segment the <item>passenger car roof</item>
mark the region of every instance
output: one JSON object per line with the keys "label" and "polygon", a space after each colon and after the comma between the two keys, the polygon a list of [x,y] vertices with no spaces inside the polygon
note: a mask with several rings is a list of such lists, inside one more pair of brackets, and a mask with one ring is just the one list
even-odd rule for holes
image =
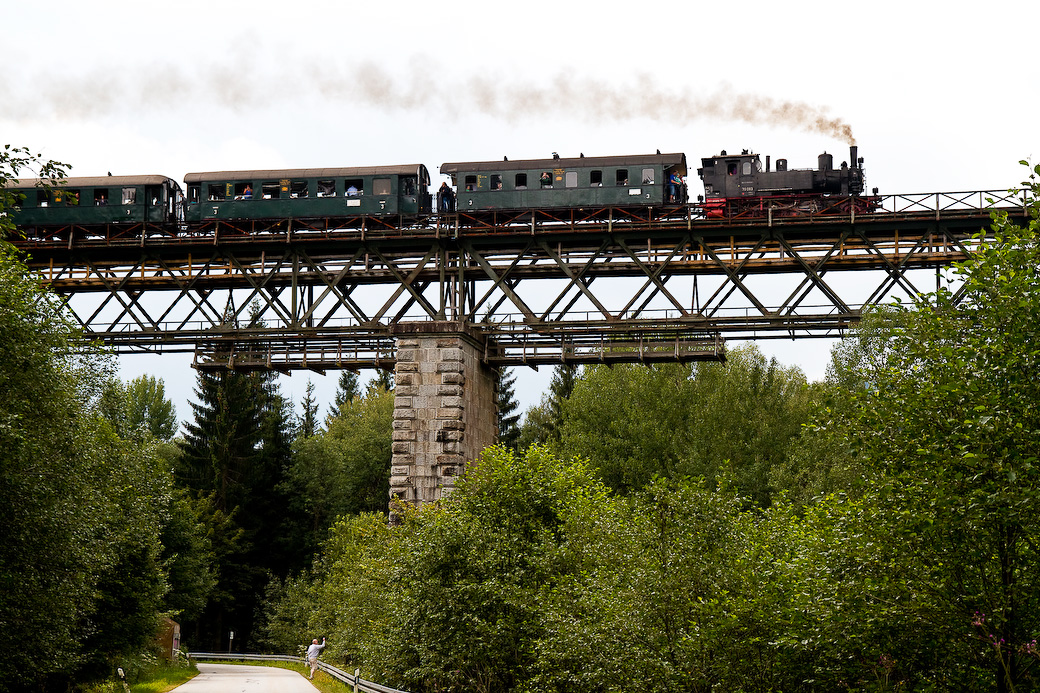
{"label": "passenger car roof", "polygon": [[463,172],[491,172],[538,169],[637,166],[658,164],[666,167],[678,166],[684,176],[686,171],[686,159],[684,153],[670,153],[666,154],[632,155],[597,157],[559,158],[473,162],[442,163],[439,169],[440,173],[448,175]]}
{"label": "passenger car roof", "polygon": [[274,180],[286,178],[360,177],[378,175],[415,175],[421,171],[424,184],[429,184],[429,176],[423,164],[410,164],[406,165],[328,168],[281,169],[199,172],[185,174],[184,183],[249,179],[251,180],[264,178]]}

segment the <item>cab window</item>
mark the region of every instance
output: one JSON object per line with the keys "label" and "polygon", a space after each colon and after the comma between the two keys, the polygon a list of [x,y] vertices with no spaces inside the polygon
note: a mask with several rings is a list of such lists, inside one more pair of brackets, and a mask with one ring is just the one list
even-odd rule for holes
{"label": "cab window", "polygon": [[742,175],[751,175],[752,171],[752,166],[750,161],[745,161],[742,165]]}

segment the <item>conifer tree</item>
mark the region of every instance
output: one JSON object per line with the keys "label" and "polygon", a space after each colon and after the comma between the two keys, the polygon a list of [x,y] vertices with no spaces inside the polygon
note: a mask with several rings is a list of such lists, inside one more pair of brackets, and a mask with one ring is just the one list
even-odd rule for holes
{"label": "conifer tree", "polygon": [[515,389],[516,375],[511,368],[501,368],[499,372],[499,380],[497,396],[497,409],[498,439],[500,443],[511,449],[516,449],[519,441],[520,433],[519,421],[521,416],[518,412],[519,404],[515,396]]}
{"label": "conifer tree", "polygon": [[356,372],[348,370],[343,370],[340,374],[336,393],[334,398],[334,402],[330,409],[328,416],[333,417],[339,415],[341,406],[352,401],[360,396],[359,376]]}
{"label": "conifer tree", "polygon": [[304,398],[301,403],[303,411],[299,419],[298,429],[298,434],[300,438],[307,438],[312,437],[316,434],[318,427],[318,405],[314,395],[315,386],[312,381],[308,381]]}
{"label": "conifer tree", "polygon": [[394,376],[394,372],[388,369],[378,368],[376,371],[376,377],[370,381],[370,386],[374,385],[379,387],[388,392],[393,392],[395,385]]}
{"label": "conifer tree", "polygon": [[195,647],[226,647],[227,630],[236,630],[236,643],[249,648],[253,620],[261,593],[271,575],[282,577],[303,563],[302,550],[293,542],[292,519],[284,510],[289,505],[283,494],[293,490],[282,482],[291,460],[292,421],[291,404],[281,395],[273,374],[225,372],[200,372],[196,394],[200,402],[192,404],[196,420],[184,424],[186,433],[178,466],[178,481],[206,504],[216,563],[216,586],[210,602],[194,626]]}

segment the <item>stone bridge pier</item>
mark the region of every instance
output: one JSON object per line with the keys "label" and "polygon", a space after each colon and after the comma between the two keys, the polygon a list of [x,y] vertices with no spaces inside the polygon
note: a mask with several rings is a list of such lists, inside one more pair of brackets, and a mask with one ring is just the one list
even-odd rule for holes
{"label": "stone bridge pier", "polygon": [[482,362],[485,343],[480,333],[456,322],[399,323],[394,329],[397,343],[390,496],[417,506],[437,501],[450,493],[468,464],[497,439],[496,393],[498,374]]}

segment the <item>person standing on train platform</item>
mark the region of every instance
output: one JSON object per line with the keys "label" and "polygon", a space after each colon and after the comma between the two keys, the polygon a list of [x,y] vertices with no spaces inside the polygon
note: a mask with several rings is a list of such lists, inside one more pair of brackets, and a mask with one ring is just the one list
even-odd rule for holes
{"label": "person standing on train platform", "polygon": [[443,182],[438,192],[438,210],[444,212],[451,212],[453,207],[453,194],[451,189],[446,182]]}

